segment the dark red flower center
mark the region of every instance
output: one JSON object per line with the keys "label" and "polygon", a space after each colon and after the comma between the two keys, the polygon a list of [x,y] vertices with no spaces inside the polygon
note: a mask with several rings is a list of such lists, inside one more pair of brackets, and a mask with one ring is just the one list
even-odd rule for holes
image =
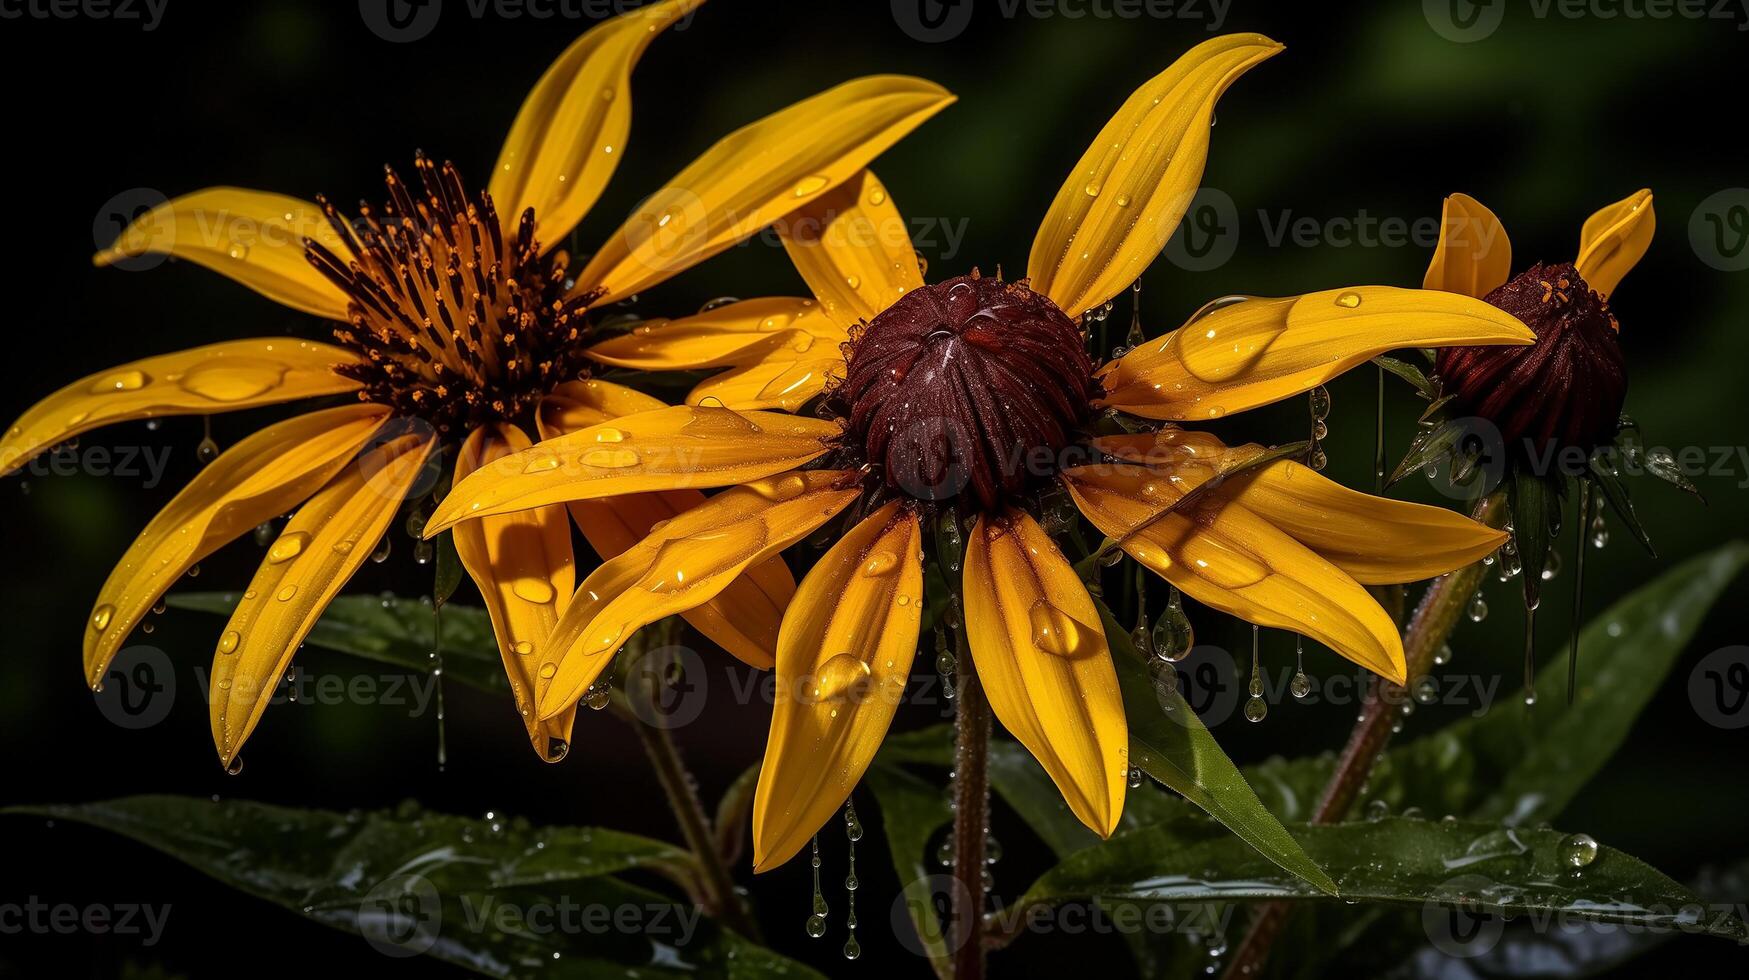
{"label": "dark red flower center", "polygon": [[1606,299],[1590,289],[1572,264],[1536,265],[1490,293],[1484,301],[1522,320],[1538,337],[1532,346],[1449,347],[1439,350],[1435,368],[1445,387],[1465,410],[1497,425],[1509,451],[1547,452],[1551,448],[1575,447],[1588,451],[1614,439],[1627,388],[1625,361],[1618,338],[1618,326]]}
{"label": "dark red flower center", "polygon": [[358,218],[348,221],[325,199],[319,198],[329,221],[356,258],[349,263],[315,241],[306,242],[306,258],[349,296],[349,323],[336,329],[336,339],[362,356],[364,363],[336,369],[364,384],[361,397],[431,423],[441,433],[464,432],[483,423],[521,418],[558,383],[587,377],[589,363],[584,353],[589,296],[567,296],[565,252],[544,254],[536,238],[534,209],[525,211],[507,241],[489,194],[470,199],[453,164],[438,165],[421,154],[415,159],[421,187],[412,189],[392,170],[387,172],[388,201],[379,209],[361,203]]}
{"label": "dark red flower center", "polygon": [[1079,326],[1047,298],[1021,285],[974,274],[913,290],[856,332],[850,346],[845,381],[833,391],[829,405],[848,421],[846,440],[893,490],[921,501],[945,501],[967,491],[986,512],[1048,480],[1062,463],[1062,454],[1089,419],[1095,387],[1094,370]]}

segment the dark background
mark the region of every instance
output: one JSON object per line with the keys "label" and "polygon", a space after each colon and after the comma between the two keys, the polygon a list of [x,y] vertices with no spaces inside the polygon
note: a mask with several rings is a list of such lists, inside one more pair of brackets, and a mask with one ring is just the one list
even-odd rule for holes
{"label": "dark background", "polygon": [[[1689,239],[1690,216],[1714,193],[1749,183],[1741,99],[1749,20],[1539,16],[1529,0],[1495,0],[1500,27],[1474,44],[1447,40],[1418,3],[1270,4],[1235,0],[1218,29],[1265,31],[1289,49],[1242,79],[1221,103],[1206,182],[1237,202],[1237,254],[1214,270],[1190,272],[1162,259],[1143,278],[1144,321],[1153,335],[1175,326],[1206,299],[1232,292],[1278,295],[1358,283],[1419,284],[1432,242],[1271,244],[1268,231],[1285,218],[1431,220],[1450,191],[1475,194],[1507,222],[1519,266],[1574,257],[1580,224],[1591,211],[1644,185],[1654,189],[1660,225],[1650,253],[1614,296],[1632,372],[1628,407],[1655,446],[1744,445],[1743,361],[1749,274],[1719,271]],[[379,195],[382,163],[406,167],[418,147],[482,179],[523,96],[551,60],[592,20],[472,17],[454,0],[429,38],[397,45],[372,34],[353,2],[169,3],[156,30],[113,19],[38,17],[0,20],[0,90],[5,92],[3,292],[10,350],[0,414],[14,416],[62,384],[111,364],[219,339],[276,334],[322,336],[322,326],[190,264],[136,273],[92,268],[93,228],[114,196],[138,187],[173,195],[223,183],[347,201]],[[80,682],[79,637],[93,594],[132,536],[194,471],[199,420],[168,420],[156,433],[137,423],[86,436],[83,445],[170,447],[165,484],[147,489],[142,478],[34,475],[0,482],[0,595],[8,643],[0,662],[0,803],[85,801],[155,791],[339,808],[385,808],[410,797],[447,812],[673,832],[635,740],[606,715],[581,718],[570,760],[554,768],[536,762],[508,705],[450,684],[447,772],[436,771],[436,719],[386,705],[276,707],[253,737],[244,774],[227,777],[215,762],[193,671],[210,657],[217,619],[172,611],[148,639],[178,662],[181,695],[165,723],[134,732],[107,723]],[[995,0],[980,0],[958,38],[927,44],[902,30],[888,4],[714,1],[687,28],[656,40],[636,71],[632,139],[612,185],[580,231],[585,248],[720,134],[843,79],[877,71],[921,74],[950,87],[961,101],[881,158],[876,168],[907,215],[966,228],[957,255],[925,242],[932,278],[1024,264],[1034,229],[1059,184],[1104,120],[1132,89],[1210,33],[1206,6],[1189,18],[1005,17]],[[288,976],[333,963],[407,976],[449,969],[380,958],[360,941],[227,891],[140,846],[85,830],[5,817],[0,902],[173,903],[165,941],[149,950],[124,937],[0,936],[0,975],[112,976],[155,967],[175,974]],[[1686,880],[1704,867],[1744,860],[1745,738],[1702,721],[1685,693],[1689,668],[1708,651],[1744,641],[1749,585],[1735,584],[1616,760],[1560,820]],[[1587,588],[1593,610],[1678,560],[1744,531],[1749,470],[1739,458],[1729,473],[1699,476],[1707,506],[1646,480],[1635,489],[1661,557],[1649,560],[1617,524],[1611,547],[1592,556]],[[839,973],[923,969],[898,948],[885,924],[896,885],[875,832],[863,854],[866,961],[846,968],[835,939],[809,943],[805,860],[749,883],[778,949]],[[752,243],[642,298],[650,315],[683,313],[714,297],[787,294],[803,289],[778,247]],[[760,755],[768,709],[720,699],[679,736],[709,799]],[[1240,762],[1339,746],[1353,706],[1281,704],[1256,727],[1231,718],[1214,731]],[[1371,484],[1372,373],[1360,372],[1334,385],[1330,473],[1353,486]],[[1520,617],[1508,588],[1490,585],[1491,617],[1457,633],[1458,668],[1515,684]],[[1113,940],[1076,944],[1027,938],[996,967],[1065,969],[1126,962]],[[428,581],[399,535],[394,560],[364,569],[353,588],[417,594]],[[1010,854],[997,868],[998,893],[1016,895],[1040,868],[1036,845],[998,817]],[[1302,437],[1305,408],[1296,401],[1253,415],[1230,433],[1279,442]],[[240,588],[260,555],[247,539],[207,562],[195,589]],[[1666,968],[1723,958],[1740,973],[1743,952],[1685,938],[1657,952]],[[1389,423],[1393,454],[1405,447],[1419,403],[1394,386]],[[228,446],[276,412],[214,418],[214,437]],[[1565,600],[1544,604],[1542,644],[1550,657],[1567,631]],[[1201,640],[1238,647],[1245,639],[1232,624],[1197,613]],[[356,662],[307,650],[298,662],[319,673],[369,671]],[[1331,653],[1308,652],[1313,673],[1347,670]],[[1269,636],[1265,657],[1288,663],[1291,639]],[[1438,710],[1416,714],[1409,735],[1438,725]],[[902,726],[940,719],[941,709],[915,709]],[[719,682],[729,658],[705,651]]]}

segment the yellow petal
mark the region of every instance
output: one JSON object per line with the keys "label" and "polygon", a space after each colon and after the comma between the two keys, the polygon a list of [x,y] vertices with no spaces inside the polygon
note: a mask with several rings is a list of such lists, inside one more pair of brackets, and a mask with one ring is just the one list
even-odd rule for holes
{"label": "yellow petal", "polygon": [[1164,247],[1196,194],[1207,158],[1215,105],[1228,86],[1246,71],[1282,50],[1279,43],[1257,34],[1233,34],[1205,40],[1134,92],[1100,131],[1054,199],[1034,241],[1027,268],[1032,288],[1050,298],[1072,317],[1100,305],[1133,283]]}
{"label": "yellow petal", "polygon": [[804,579],[784,621],[779,647],[774,712],[754,804],[755,872],[771,870],[794,856],[843,804],[873,758],[902,699],[918,638],[922,609],[922,542],[918,520],[908,507],[895,500],[865,519],[828,551]]}
{"label": "yellow petal", "polygon": [[1156,341],[1145,344],[1106,367],[1103,382],[1107,394],[1101,404],[1143,417],[1176,420],[1217,418],[1300,394],[1379,354],[1402,347],[1532,344],[1535,335],[1518,319],[1474,298],[1444,291],[1361,286],[1290,297],[1253,299],[1219,308]]}
{"label": "yellow petal", "polygon": [[1024,511],[1012,510],[1002,518],[980,517],[970,537],[965,558],[965,618],[972,659],[996,717],[1034,756],[1048,772],[1076,817],[1101,836],[1110,836],[1121,816],[1127,782],[1127,726],[1116,675],[1099,615],[1083,583],[1052,540]]}
{"label": "yellow petal", "polygon": [[836,423],[765,412],[740,413],[724,408],[684,406],[642,413],[586,428],[490,463],[459,483],[436,509],[426,528],[427,538],[460,521],[557,503],[659,490],[729,486],[783,473],[824,455],[841,431]]}
{"label": "yellow petal", "polygon": [[514,232],[525,209],[535,208],[538,232],[546,249],[562,242],[598,198],[624,153],[631,117],[630,72],[651,41],[668,26],[692,13],[704,0],[669,0],[624,13],[584,33],[550,66],[523,103],[498,158],[488,187],[507,232]]}
{"label": "yellow petal", "polygon": [[131,362],[87,376],[40,401],[9,427],[0,443],[0,476],[17,469],[43,450],[103,425],[158,416],[219,413],[356,390],[360,384],[333,372],[334,365],[357,363],[354,355],[338,347],[290,338],[266,338],[225,342]]}
{"label": "yellow petal", "polygon": [[848,338],[843,328],[830,319],[813,299],[775,297],[738,301],[678,320],[648,322],[625,334],[599,343],[587,351],[594,359],[613,366],[650,371],[707,369],[756,362],[773,349],[816,348],[836,353],[838,345]]}
{"label": "yellow petal", "polygon": [[1508,280],[1512,273],[1512,250],[1506,231],[1493,212],[1468,195],[1456,193],[1444,199],[1439,242],[1424,279],[1424,288],[1432,290],[1443,290],[1481,298]]}
{"label": "yellow petal", "polygon": [[1629,196],[1601,209],[1588,218],[1583,225],[1578,259],[1575,264],[1579,273],[1594,290],[1607,298],[1648,249],[1655,231],[1655,218],[1652,192],[1642,189]]}
{"label": "yellow petal", "polygon": [[[1500,547],[1507,535],[1448,509],[1383,498],[1351,490],[1294,461],[1282,460],[1239,473],[1209,493],[1212,499],[1237,503],[1279,528],[1362,584],[1396,584],[1428,579],[1471,564]],[[1155,434],[1094,439],[1096,449],[1148,466],[1188,490],[1266,450],[1257,444],[1227,447],[1212,435],[1170,428]]]}
{"label": "yellow petal", "polygon": [[778,227],[786,252],[828,315],[845,330],[884,311],[906,292],[924,285],[916,253],[905,221],[885,188],[872,172],[864,171],[780,221]]}
{"label": "yellow petal", "polygon": [[249,530],[294,508],[328,483],[367,441],[390,412],[376,405],[351,405],[299,416],[263,429],[230,448],[201,471],[140,533],[100,590],[84,635],[84,667],[93,685],[102,678],[111,659],[132,630],[160,598],[190,567]]}
{"label": "yellow petal", "polygon": [[353,255],[318,205],[283,195],[232,187],[216,187],[193,192],[159,206],[131,223],[110,247],[93,257],[99,267],[145,255],[168,255],[196,263],[228,277],[288,307],[334,320],[347,321],[348,301],[344,293],[305,259],[305,238],[320,243],[345,262]]}
{"label": "yellow petal", "polygon": [[223,763],[231,765],[265,710],[294,653],[337,592],[373,551],[418,477],[434,442],[426,435],[394,437],[360,457],[292,516],[259,568],[221,636],[214,659],[209,698],[212,733]]}
{"label": "yellow petal", "polygon": [[1218,500],[1194,503],[1184,512],[1168,511],[1185,492],[1164,476],[1144,467],[1125,464],[1101,464],[1065,470],[1064,481],[1084,515],[1106,535],[1120,541],[1126,552],[1200,602],[1258,625],[1293,630],[1324,644],[1349,659],[1400,684],[1406,683],[1406,667],[1400,637],[1388,614],[1350,576],[1241,504]]}
{"label": "yellow petal", "polygon": [[[780,555],[752,565],[711,601],[681,614],[698,630],[727,651],[758,669],[769,669],[774,663],[777,635],[783,612],[795,590],[794,577]],[[570,502],[569,511],[586,538],[604,560],[614,558],[645,539],[653,527],[704,503],[706,497],[698,490],[674,490]],[[542,439],[549,439],[629,413],[664,407],[658,399],[621,386],[595,381],[561,386],[538,411]],[[591,390],[578,391],[584,385],[594,386]]]}
{"label": "yellow petal", "polygon": [[[575,571],[567,516],[563,507],[552,506],[462,523],[453,530],[457,555],[482,595],[513,692],[514,701],[536,753],[547,762],[558,762],[567,752],[576,710],[566,711],[549,720],[538,719],[534,701],[534,667],[545,654],[541,648],[557,622],[561,609],[575,589]],[[514,425],[498,424],[472,431],[458,453],[454,476],[459,480],[482,465],[532,445],[528,437]]]}
{"label": "yellow petal", "polygon": [[699,383],[688,395],[687,404],[699,405],[713,400],[728,407],[743,410],[776,409],[795,411],[826,389],[834,378],[843,377],[845,362],[842,356],[819,359],[792,359],[777,351],[765,360],[735,368]]}
{"label": "yellow petal", "polygon": [[716,596],[753,563],[764,561],[813,531],[855,499],[861,491],[840,471],[792,473],[735,487],[668,521],[631,549],[606,562],[584,580],[546,644],[536,677],[541,716],[548,717],[573,705],[635,631],[648,624],[695,607]]}
{"label": "yellow petal", "polygon": [[597,305],[634,294],[720,252],[855,175],[883,151],[955,99],[948,91],[923,79],[885,74],[855,79],[786,108],[723,138],[636,209],[627,223],[607,240],[578,278],[576,291],[605,290]]}

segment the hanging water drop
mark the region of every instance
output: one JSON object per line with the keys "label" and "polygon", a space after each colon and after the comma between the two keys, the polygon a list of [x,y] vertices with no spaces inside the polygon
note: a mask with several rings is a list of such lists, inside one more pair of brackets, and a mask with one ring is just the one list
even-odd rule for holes
{"label": "hanging water drop", "polygon": [[823,937],[826,931],[829,908],[826,902],[821,885],[821,858],[817,833],[811,841],[811,860],[813,885],[812,910],[806,922],[806,931],[809,936],[817,939]]}
{"label": "hanging water drop", "polygon": [[1254,624],[1252,628],[1252,654],[1251,675],[1248,687],[1249,696],[1244,711],[1246,719],[1253,723],[1261,722],[1267,716],[1267,705],[1263,698],[1264,686],[1260,668],[1260,627]]}
{"label": "hanging water drop", "polygon": [[1304,638],[1296,635],[1296,670],[1290,682],[1290,694],[1297,699],[1305,699],[1311,692],[1311,682],[1303,667],[1303,656]]}
{"label": "hanging water drop", "polygon": [[1606,547],[1609,541],[1609,532],[1606,520],[1601,508],[1594,508],[1594,515],[1589,526],[1589,535],[1592,546],[1597,549],[1602,549]]}
{"label": "hanging water drop", "polygon": [[[1588,483],[1582,483],[1578,506],[1578,516],[1576,534],[1574,586],[1572,611],[1574,627],[1569,653],[1567,701],[1570,706],[1576,697],[1577,675],[1581,631],[1578,626],[1583,622],[1583,592],[1585,568],[1585,536],[1597,518],[1601,518],[1592,486]],[[1587,517],[1595,518],[1588,522]]]}
{"label": "hanging water drop", "polygon": [[1175,586],[1169,588],[1169,600],[1166,608],[1157,619],[1151,630],[1151,644],[1154,654],[1161,659],[1173,662],[1182,661],[1189,653],[1194,643],[1194,636],[1190,622],[1182,606],[1182,596]]}
{"label": "hanging water drop", "polygon": [[842,955],[851,960],[857,959],[861,953],[861,948],[856,936],[857,922],[855,906],[855,896],[860,885],[856,868],[856,843],[863,837],[863,828],[857,816],[853,801],[847,800],[844,813],[848,843],[848,868],[845,882],[847,904],[846,919],[847,936]]}
{"label": "hanging water drop", "polygon": [[271,520],[260,524],[254,529],[253,536],[256,546],[265,547],[273,541],[275,534],[275,527]]}
{"label": "hanging water drop", "polygon": [[1467,606],[1467,615],[1471,622],[1479,623],[1487,618],[1489,607],[1482,592],[1479,588]]}
{"label": "hanging water drop", "polygon": [[389,535],[384,535],[370,555],[370,560],[374,563],[381,564],[387,561],[391,553],[391,541]]}
{"label": "hanging water drop", "polygon": [[1576,833],[1563,838],[1559,844],[1561,860],[1566,865],[1574,869],[1583,869],[1594,862],[1599,852],[1599,846],[1595,839],[1583,833]]}
{"label": "hanging water drop", "polygon": [[1527,603],[1525,623],[1524,654],[1524,702],[1527,707],[1535,704],[1537,699],[1535,683],[1535,652],[1534,647],[1536,608],[1534,604]]}

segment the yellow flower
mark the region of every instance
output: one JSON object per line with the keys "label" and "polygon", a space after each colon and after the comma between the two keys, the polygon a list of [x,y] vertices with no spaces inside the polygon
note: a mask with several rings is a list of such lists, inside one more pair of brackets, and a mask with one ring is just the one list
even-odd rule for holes
{"label": "yellow flower", "polygon": [[[236,410],[327,395],[354,394],[359,403],[301,415],[252,435],[211,463],[141,534],[104,585],[84,634],[84,672],[95,687],[126,636],[181,574],[238,535],[299,505],[252,581],[216,646],[210,707],[213,737],[224,763],[232,766],[299,644],[332,598],[371,553],[404,500],[431,489],[420,477],[458,442],[455,477],[530,445],[529,424],[547,438],[664,405],[631,389],[590,378],[583,349],[590,309],[629,296],[729,247],[779,216],[829,191],[952,100],[951,94],[924,80],[899,76],[861,77],[788,107],[720,140],[654,195],[576,272],[555,249],[598,198],[622,155],[630,126],[629,73],[651,39],[704,1],[667,0],[604,22],[573,43],[538,81],[511,127],[485,195],[469,198],[454,167],[418,159],[419,190],[388,174],[389,204],[348,221],[331,206],[253,190],[213,187],[171,201],[138,219],[96,263],[161,253],[204,265],[288,306],[338,322],[338,346],[287,338],[230,341],[119,366],[73,383],[26,411],[0,442],[0,475],[88,429],[132,419]],[[540,648],[576,587],[566,509],[551,507],[472,524],[455,535],[458,555],[483,594],[530,739],[544,759],[561,758],[570,738],[572,710],[536,718],[529,693]],[[713,600],[688,610],[694,623],[730,652],[758,666],[771,666],[778,622],[795,584],[782,562],[765,562]],[[704,498],[697,490],[666,488],[646,495],[576,503],[571,513],[594,548],[610,558]]]}
{"label": "yellow flower", "polygon": [[[1032,247],[1028,282],[1009,284],[974,274],[925,287],[907,244],[882,231],[904,227],[885,190],[868,175],[814,205],[790,247],[817,300],[751,300],[601,345],[597,357],[647,367],[734,366],[693,393],[690,404],[618,420],[540,444],[464,479],[434,513],[429,530],[555,502],[677,487],[731,487],[661,528],[587,578],[546,648],[535,689],[543,717],[567,712],[634,629],[708,599],[752,564],[774,556],[859,500],[866,514],[805,576],[779,632],[775,713],[754,809],[757,871],[782,864],[840,807],[870,762],[898,706],[917,645],[924,598],[923,516],[949,508],[975,520],[964,554],[964,615],[972,662],[999,720],[1045,766],[1076,816],[1102,835],[1116,827],[1126,788],[1127,725],[1097,606],[1071,564],[1028,510],[1041,492],[1064,486],[1084,514],[1133,557],[1202,602],[1259,624],[1298,631],[1401,683],[1405,660],[1396,627],[1361,584],[1414,581],[1469,563],[1499,545],[1503,536],[1447,511],[1349,492],[1290,460],[1257,467],[1186,499],[1216,473],[1261,451],[1174,428],[1147,435],[1089,439],[1089,427],[1106,408],[1152,419],[1210,419],[1297,395],[1384,350],[1408,346],[1531,342],[1523,324],[1477,300],[1445,292],[1362,287],[1227,305],[1096,370],[1080,324],[1064,312],[1094,310],[1130,284],[1163,247],[1202,176],[1215,100],[1237,76],[1281,49],[1267,37],[1241,35],[1208,40],[1136,92],[1103,129],[1055,199]],[[825,390],[835,422],[758,410],[758,406],[792,407]]]}

